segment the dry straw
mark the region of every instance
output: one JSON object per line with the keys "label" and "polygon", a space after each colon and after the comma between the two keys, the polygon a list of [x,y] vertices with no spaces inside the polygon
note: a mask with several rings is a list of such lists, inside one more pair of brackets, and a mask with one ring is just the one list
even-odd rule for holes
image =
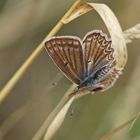
{"label": "dry straw", "polygon": [[[1,91],[0,94],[0,105],[2,102],[7,96],[18,81],[21,78],[28,68],[42,51],[44,47],[44,42],[49,38],[57,33],[62,27],[64,25],[86,13],[93,9],[96,10],[104,22],[110,34],[112,41],[112,47],[113,45],[115,51],[116,67],[118,69],[123,69],[127,61],[127,55],[126,42],[130,43],[133,38],[140,38],[140,25],[138,25],[128,30],[123,33],[120,25],[116,17],[111,10],[111,9],[104,4],[90,3],[86,3],[80,4],[82,0],[76,0],[76,1],[72,6],[70,9],[64,16],[56,25],[52,30],[42,42],[34,51],[24,63],[13,76],[7,83]],[[60,102],[46,120],[42,126],[32,139],[35,140],[39,140],[44,134],[45,132],[45,136],[44,139],[47,140],[51,139],[52,137],[60,127],[63,122],[67,112],[70,106],[74,100],[75,99],[81,97],[77,94],[76,97],[69,97],[68,94],[74,90],[75,86],[76,85],[73,85],[64,96]],[[79,95],[83,95],[87,94],[87,90],[84,94]]]}
{"label": "dry straw", "polygon": [[23,64],[12,77],[6,84],[0,92],[0,104],[2,103],[7,96],[18,81],[21,78],[28,68],[35,60],[42,51],[44,48],[44,44],[49,37],[50,39],[50,37],[55,35],[64,25],[64,23],[62,21],[70,15],[75,8],[81,1],[82,0],[77,0],[68,11],[56,25],[46,37],[41,43],[38,47],[37,45],[37,47],[28,58]]}
{"label": "dry straw", "polygon": [[111,140],[111,139],[114,135],[115,134],[130,124],[131,124],[131,127],[133,127],[133,125],[138,117],[139,117],[140,113],[139,111],[138,113],[128,120],[117,127],[110,132],[106,134],[102,137],[101,136],[100,140]]}

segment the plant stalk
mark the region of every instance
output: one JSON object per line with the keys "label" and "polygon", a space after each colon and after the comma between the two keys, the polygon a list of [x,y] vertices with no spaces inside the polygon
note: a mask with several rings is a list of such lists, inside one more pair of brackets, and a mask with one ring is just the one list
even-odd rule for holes
{"label": "plant stalk", "polygon": [[42,51],[44,48],[45,47],[44,44],[48,38],[49,38],[56,34],[64,25],[63,20],[65,20],[69,15],[70,17],[70,15],[77,6],[78,5],[79,5],[82,0],[76,0],[76,1],[71,7],[68,11],[56,25],[45,38],[41,43],[41,44],[37,46],[37,47],[27,59],[23,64],[15,73],[2,89],[0,92],[0,105],[8,95],[13,88],[16,84],[26,71],[28,68],[35,60]]}

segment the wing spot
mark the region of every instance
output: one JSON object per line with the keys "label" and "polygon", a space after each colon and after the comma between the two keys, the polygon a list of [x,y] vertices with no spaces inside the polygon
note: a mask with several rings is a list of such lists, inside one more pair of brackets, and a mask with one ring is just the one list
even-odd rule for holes
{"label": "wing spot", "polygon": [[91,41],[92,39],[92,37],[89,37],[89,39],[88,37],[86,41]]}
{"label": "wing spot", "polygon": [[53,47],[56,43],[55,41],[52,41],[52,42]]}
{"label": "wing spot", "polygon": [[50,48],[51,46],[51,44],[50,43],[46,43],[47,48]]}
{"label": "wing spot", "polygon": [[61,41],[59,39],[57,42],[58,45],[61,45]]}
{"label": "wing spot", "polygon": [[79,41],[74,41],[74,45],[79,45]]}
{"label": "wing spot", "polygon": [[64,62],[64,65],[67,66],[68,64],[68,62]]}
{"label": "wing spot", "polygon": [[53,53],[53,50],[52,49],[48,50],[52,53]]}
{"label": "wing spot", "polygon": [[61,42],[64,46],[66,43],[66,41],[62,40]]}
{"label": "wing spot", "polygon": [[72,40],[69,40],[68,43],[70,46],[72,44]]}

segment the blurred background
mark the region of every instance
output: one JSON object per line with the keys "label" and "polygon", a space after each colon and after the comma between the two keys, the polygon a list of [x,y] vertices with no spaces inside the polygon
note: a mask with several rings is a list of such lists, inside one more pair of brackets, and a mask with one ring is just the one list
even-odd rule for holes
{"label": "blurred background", "polygon": [[[117,82],[114,87],[103,93],[99,93],[92,95],[88,95],[79,99],[73,103],[69,112],[62,126],[52,140],[97,140],[106,133],[127,120],[136,113],[140,111],[140,46],[139,48],[140,40],[133,40],[132,44],[127,44],[129,57],[128,62],[123,73]],[[44,121],[61,99],[68,88],[70,87],[71,83],[57,68],[44,50],[41,54],[30,67],[11,92],[4,102],[0,106],[0,140],[31,140],[32,138],[42,125]],[[54,0],[56,1],[48,0],[0,0],[0,90],[15,72],[22,64],[36,47],[44,38],[69,8],[73,4],[74,0]],[[98,2],[107,4],[115,13],[124,31],[125,30],[140,22],[140,0],[119,0],[115,1],[109,0],[90,0],[87,2]],[[57,35],[76,35],[82,38],[85,34],[85,33],[94,29],[100,29],[107,33],[107,31],[104,24],[96,12],[93,11],[75,20],[69,24],[63,27]],[[130,125],[124,129],[115,134],[112,140],[140,140],[140,118],[138,118],[130,130]],[[71,116],[71,111],[74,114]]]}

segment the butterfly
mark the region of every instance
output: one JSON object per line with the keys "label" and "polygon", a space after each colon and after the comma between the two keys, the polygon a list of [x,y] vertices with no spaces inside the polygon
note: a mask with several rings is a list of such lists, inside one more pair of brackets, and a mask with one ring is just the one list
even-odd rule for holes
{"label": "butterfly", "polygon": [[86,89],[90,91],[91,92],[100,91],[104,91],[113,86],[115,82],[121,73],[121,70],[116,69],[115,66],[116,63],[114,55],[114,50],[112,46],[112,41],[100,30],[94,30],[92,31],[87,33],[83,39],[83,40],[76,36],[59,36],[53,37],[46,41],[45,43],[45,47],[49,55],[58,67],[65,75],[65,76],[73,82],[78,85],[77,88],[80,89]]}

